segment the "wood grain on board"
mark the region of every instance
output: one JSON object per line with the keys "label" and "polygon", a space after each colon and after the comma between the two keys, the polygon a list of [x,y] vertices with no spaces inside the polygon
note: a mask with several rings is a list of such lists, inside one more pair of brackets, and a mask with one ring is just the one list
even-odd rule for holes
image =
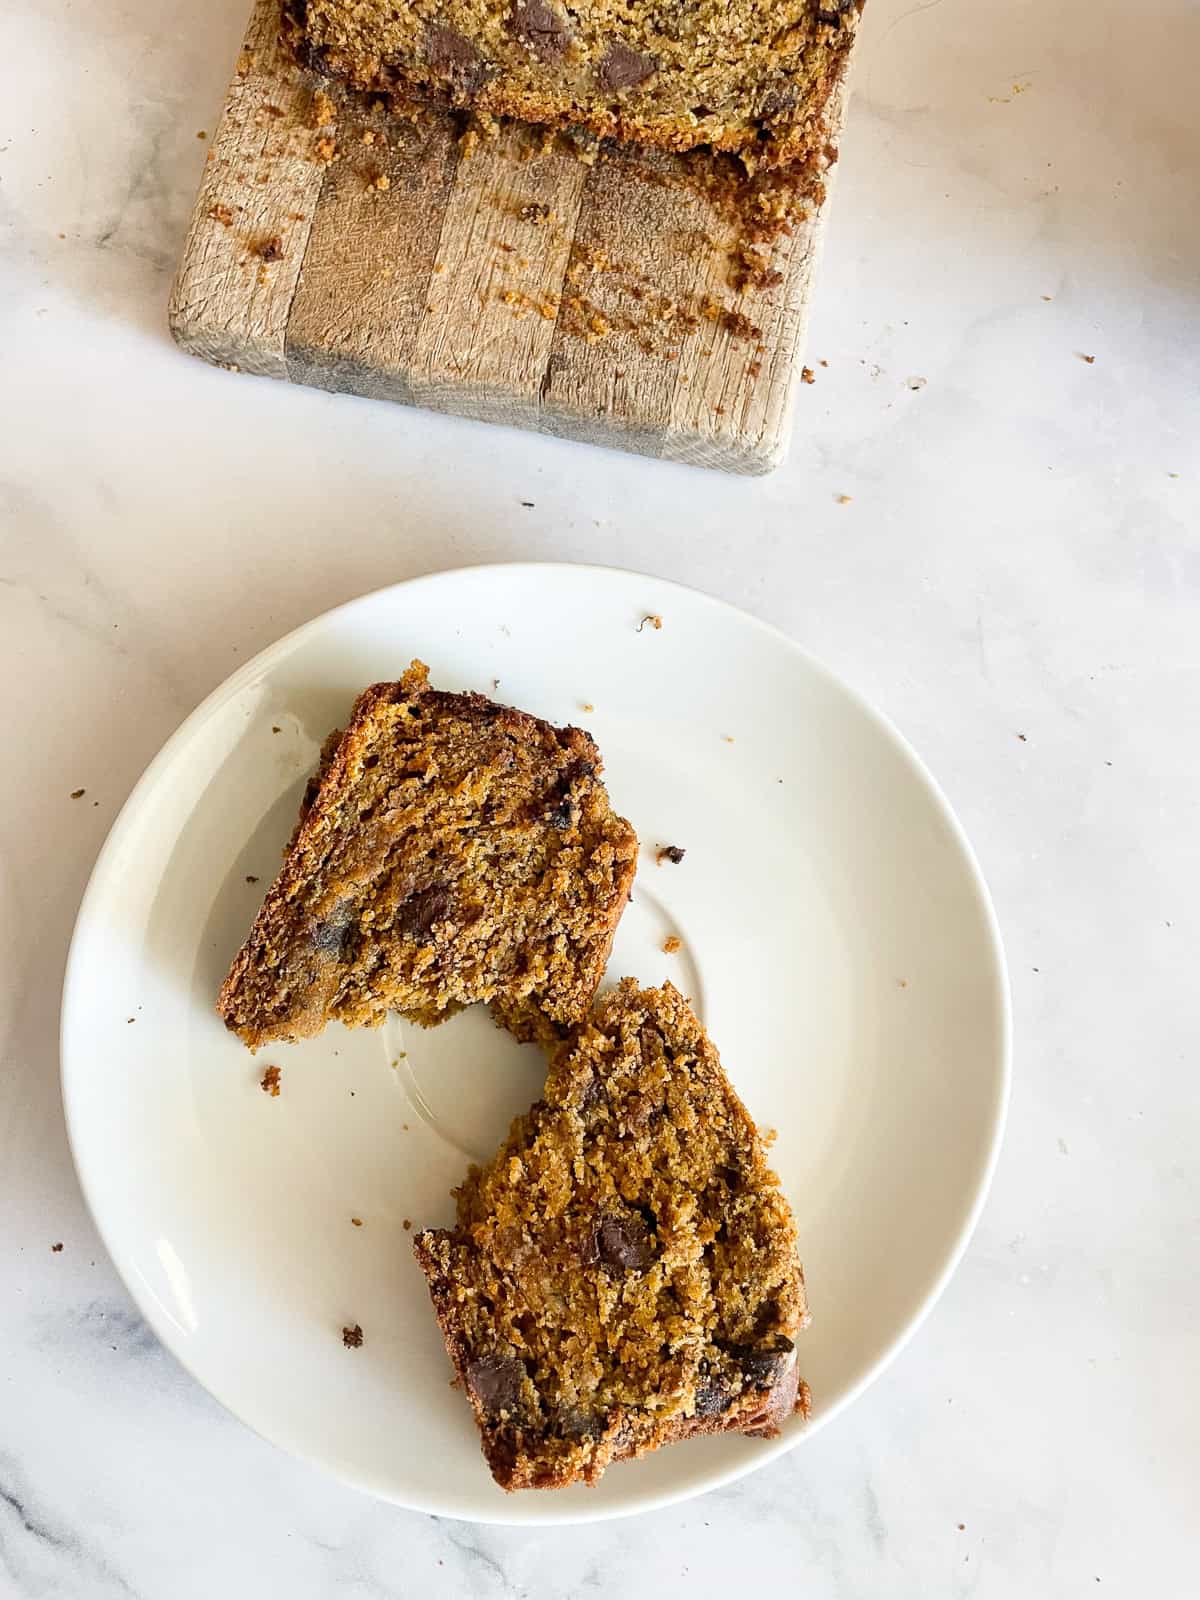
{"label": "wood grain on board", "polygon": [[770,471],[784,452],[826,201],[774,242],[769,286],[733,288],[730,267],[739,225],[697,179],[696,159],[603,147],[591,160],[518,124],[465,148],[459,119],[435,112],[404,121],[300,70],[280,41],[279,0],[258,0],[206,167],[170,304],[171,331],[182,348],[227,367],[740,473]]}

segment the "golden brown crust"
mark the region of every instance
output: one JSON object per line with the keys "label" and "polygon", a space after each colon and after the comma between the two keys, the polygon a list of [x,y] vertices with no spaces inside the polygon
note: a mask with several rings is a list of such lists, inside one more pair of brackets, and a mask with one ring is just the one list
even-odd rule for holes
{"label": "golden brown crust", "polygon": [[636,866],[637,841],[631,826],[610,809],[598,750],[582,729],[560,728],[476,694],[448,694],[429,688],[425,667],[416,662],[399,682],[374,685],[359,696],[346,732],[327,741],[284,864],[224,982],[218,1012],[252,1049],[272,1039],[297,1039],[316,1033],[333,1017],[349,1025],[377,1025],[391,1008],[427,1026],[474,1001],[494,1002],[499,1018],[554,1039],[585,1016],[599,983]]}
{"label": "golden brown crust", "polygon": [[448,0],[434,13],[419,0],[291,0],[292,32],[304,63],[369,92],[423,98],[537,124],[586,130],[594,136],[677,151],[703,146],[739,154],[750,166],[801,163],[816,157],[831,140],[827,111],[846,68],[863,0],[697,0],[685,6],[660,0],[582,0],[568,8],[555,0]]}
{"label": "golden brown crust", "polygon": [[517,1120],[497,1155],[461,1185],[456,1228],[421,1232],[413,1241],[451,1361],[471,1404],[492,1474],[506,1490],[597,1481],[609,1464],[700,1434],[736,1431],[770,1438],[798,1406],[800,1383],[793,1342],[808,1318],[793,1220],[753,1124],[721,1070],[718,1056],[685,1001],[671,986],[644,991],[626,979],[556,1055],[540,1102]]}

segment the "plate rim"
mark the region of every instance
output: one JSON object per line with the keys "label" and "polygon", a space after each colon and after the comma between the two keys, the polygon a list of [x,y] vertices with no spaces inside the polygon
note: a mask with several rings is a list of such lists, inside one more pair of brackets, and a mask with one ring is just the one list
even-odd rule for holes
{"label": "plate rim", "polygon": [[[976,1229],[994,1177],[1007,1121],[1012,1081],[1012,1009],[1010,977],[997,914],[977,855],[945,791],[912,745],[883,711],[779,626],[697,586],[619,566],[592,562],[515,561],[478,563],[435,569],[359,594],[304,621],[264,647],[215,686],[184,718],[148,763],[121,806],[99,850],[76,914],[62,980],[59,1032],[60,1084],[68,1146],[86,1208],[122,1284],[158,1339],[183,1370],[230,1415],[274,1447],[354,1489],[410,1511],[483,1525],[564,1526],[609,1521],[667,1508],[729,1485],[808,1442],[858,1399],[892,1365],[923,1326],[957,1270]],[[220,707],[338,616],[396,592],[476,573],[610,575],[679,592],[729,613],[782,645],[828,686],[845,697],[907,763],[954,839],[983,919],[997,1000],[998,1067],[985,1155],[978,1168],[972,1199],[937,1275],[910,1319],[852,1385],[813,1421],[760,1446],[753,1456],[710,1472],[702,1482],[646,1494],[637,1505],[556,1508],[554,1496],[505,1496],[494,1510],[471,1514],[416,1495],[401,1496],[366,1473],[355,1473],[274,1436],[221,1395],[182,1352],[174,1330],[122,1264],[122,1249],[109,1235],[98,1207],[72,1090],[75,1075],[69,1050],[72,987],[89,924],[109,869],[144,800],[177,753]]]}

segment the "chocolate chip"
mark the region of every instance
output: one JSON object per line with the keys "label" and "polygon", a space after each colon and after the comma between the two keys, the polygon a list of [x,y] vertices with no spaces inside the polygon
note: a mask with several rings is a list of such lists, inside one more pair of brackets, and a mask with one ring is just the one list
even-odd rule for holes
{"label": "chocolate chip", "polygon": [[509,18],[510,29],[543,63],[560,62],[565,56],[573,36],[567,20],[544,0],[517,0]]}
{"label": "chocolate chip", "polygon": [[660,63],[656,57],[638,52],[620,42],[614,42],[599,65],[598,74],[601,85],[606,90],[614,92],[637,86],[658,71]]}
{"label": "chocolate chip", "polygon": [[451,903],[449,890],[444,886],[435,884],[413,894],[397,909],[396,924],[400,931],[418,942],[427,942],[431,936],[434,924],[446,918]]}
{"label": "chocolate chip", "polygon": [[636,1216],[607,1216],[602,1219],[596,1234],[596,1247],[600,1260],[607,1266],[621,1270],[641,1271],[651,1262],[653,1249],[645,1223]]}
{"label": "chocolate chip", "polygon": [[477,1358],[468,1365],[466,1373],[467,1385],[488,1417],[515,1410],[518,1404],[525,1375],[524,1365],[518,1358],[493,1354]]}
{"label": "chocolate chip", "polygon": [[348,917],[336,914],[332,918],[315,923],[310,934],[310,940],[314,948],[323,953],[332,955],[340,959],[344,956],[356,930],[356,924]]}
{"label": "chocolate chip", "polygon": [[765,118],[772,118],[794,108],[799,97],[795,85],[784,78],[779,78],[766,90],[759,109],[759,115]]}
{"label": "chocolate chip", "polygon": [[557,1431],[562,1437],[570,1439],[580,1439],[598,1437],[604,1430],[605,1418],[589,1412],[578,1406],[559,1407],[554,1419],[554,1425]]}
{"label": "chocolate chip", "polygon": [[580,1095],[579,1108],[581,1113],[585,1113],[593,1109],[603,1098],[604,1093],[602,1080],[600,1074],[593,1070]]}
{"label": "chocolate chip", "polygon": [[684,859],[686,852],[684,848],[674,845],[666,845],[659,848],[657,852],[657,858],[660,862],[666,860],[674,864],[680,864]]}
{"label": "chocolate chip", "polygon": [[772,1347],[730,1346],[728,1352],[739,1365],[747,1384],[757,1388],[771,1388],[787,1369],[793,1356],[794,1348],[793,1342],[785,1338],[780,1340]]}
{"label": "chocolate chip", "polygon": [[560,831],[567,831],[576,824],[579,818],[580,809],[577,803],[569,795],[564,797],[548,812],[546,820],[551,826]]}
{"label": "chocolate chip", "polygon": [[468,96],[478,91],[493,71],[475,45],[458,31],[442,24],[429,24],[425,36],[425,55],[428,65],[448,77],[452,88]]}
{"label": "chocolate chip", "polygon": [[721,1377],[710,1376],[697,1388],[695,1414],[699,1417],[708,1417],[720,1415],[728,1409],[734,1397],[730,1388]]}

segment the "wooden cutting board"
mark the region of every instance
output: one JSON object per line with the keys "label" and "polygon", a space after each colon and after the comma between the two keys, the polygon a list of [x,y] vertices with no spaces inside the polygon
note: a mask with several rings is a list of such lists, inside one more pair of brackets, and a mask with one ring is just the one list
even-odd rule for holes
{"label": "wooden cutting board", "polygon": [[169,310],[172,333],[183,349],[230,369],[418,406],[738,473],[764,473],[779,463],[786,449],[794,389],[827,200],[774,242],[765,286],[736,289],[731,282],[741,223],[712,199],[701,163],[710,159],[602,149],[592,161],[519,125],[506,125],[495,138],[463,141],[462,119],[435,112],[405,122],[300,70],[281,43],[279,0],[258,0],[202,180]]}

